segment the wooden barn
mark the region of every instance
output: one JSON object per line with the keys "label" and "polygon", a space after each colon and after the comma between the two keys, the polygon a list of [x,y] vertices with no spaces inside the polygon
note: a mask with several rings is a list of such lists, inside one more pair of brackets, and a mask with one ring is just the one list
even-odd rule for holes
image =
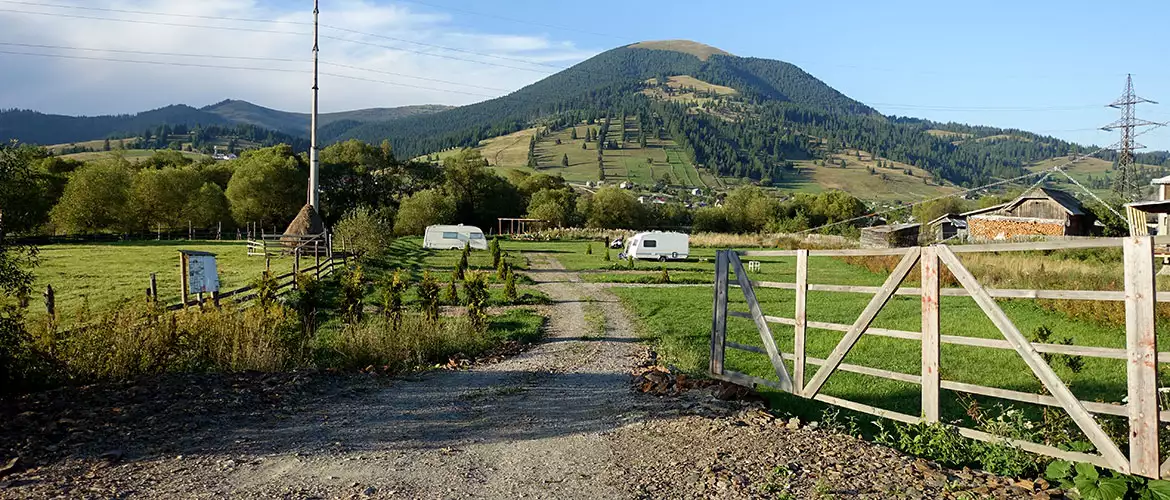
{"label": "wooden barn", "polygon": [[965,235],[967,231],[967,217],[961,214],[947,213],[927,223],[927,232],[931,240],[938,241],[942,241],[949,240],[956,237]]}
{"label": "wooden barn", "polygon": [[1017,238],[1055,236],[1089,236],[1093,226],[1094,218],[1073,195],[1064,191],[1048,188],[1036,188],[1025,193],[1011,202],[998,206],[967,213],[968,234],[972,240],[997,240]]}
{"label": "wooden barn", "polygon": [[894,224],[890,225],[873,226],[861,229],[860,243],[863,248],[889,248],[917,246],[920,228],[920,224]]}

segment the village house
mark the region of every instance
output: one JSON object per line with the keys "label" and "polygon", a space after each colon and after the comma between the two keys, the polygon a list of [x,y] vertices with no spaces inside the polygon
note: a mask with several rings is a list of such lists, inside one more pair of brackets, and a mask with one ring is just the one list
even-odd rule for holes
{"label": "village house", "polygon": [[1064,191],[1042,187],[1030,190],[1011,202],[966,213],[969,238],[973,240],[999,240],[1017,238],[1055,236],[1088,236],[1093,228],[1094,218],[1092,214],[1087,212],[1078,199]]}

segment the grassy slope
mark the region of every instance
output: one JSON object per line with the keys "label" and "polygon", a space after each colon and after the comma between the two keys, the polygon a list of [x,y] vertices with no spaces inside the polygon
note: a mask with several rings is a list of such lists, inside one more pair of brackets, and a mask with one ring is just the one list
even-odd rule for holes
{"label": "grassy slope", "polygon": [[[893,167],[879,168],[869,152],[861,152],[862,159],[858,161],[856,149],[845,153],[836,155],[823,166],[818,166],[814,160],[795,161],[799,173],[796,178],[777,184],[780,189],[813,193],[831,189],[843,190],[861,199],[869,201],[894,201],[913,202],[958,191],[958,188],[923,183],[923,178],[928,175],[924,170],[897,162],[884,161]],[[888,180],[882,180],[880,175],[869,174],[867,168],[872,168],[879,174],[885,173]],[[846,160],[847,168],[841,168],[836,162],[842,159]],[[909,168],[914,176],[904,173]]]}
{"label": "grassy slope", "polygon": [[[61,156],[62,158],[71,159],[82,161],[92,161],[120,154],[125,158],[131,162],[144,160],[152,156],[157,150],[125,150],[123,151],[99,152],[90,152],[70,154]],[[180,153],[185,157],[194,160],[199,160],[208,156],[200,153],[181,151]]]}
{"label": "grassy slope", "polygon": [[[1089,175],[1095,178],[1111,177],[1112,162],[1096,158],[1088,158],[1069,165],[1065,170],[1070,176],[1083,184],[1099,197],[1108,200],[1115,197],[1111,188],[1099,189],[1090,188],[1087,183]],[[1031,171],[1038,171],[1068,164],[1071,158],[1066,156],[1038,162],[1028,167]],[[1057,183],[1059,188],[1073,192],[1079,195],[1083,194],[1082,190],[1058,173],[1050,177],[1049,183]],[[1139,164],[1138,169],[1159,167]]]}

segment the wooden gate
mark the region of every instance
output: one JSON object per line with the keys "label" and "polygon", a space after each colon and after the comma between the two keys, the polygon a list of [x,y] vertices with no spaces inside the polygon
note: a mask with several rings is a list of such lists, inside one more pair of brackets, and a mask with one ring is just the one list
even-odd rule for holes
{"label": "wooden gate", "polygon": [[[1153,478],[1170,477],[1170,461],[1159,463],[1158,423],[1170,421],[1170,413],[1159,410],[1157,378],[1158,354],[1155,327],[1155,303],[1170,301],[1170,294],[1157,295],[1154,277],[1153,237],[1124,238],[982,245],[938,246],[872,250],[717,251],[710,371],[712,377],[747,386],[765,385],[798,396],[907,423],[939,423],[939,389],[1062,408],[1100,453],[1096,454],[1073,452],[1038,443],[1011,439],[964,427],[956,427],[962,435],[979,440],[1007,443],[1028,451]],[[1124,249],[1124,291],[987,289],[958,260],[956,253],[1022,251],[1114,247]],[[1031,343],[997,304],[995,298],[1031,298],[1067,300],[1125,301],[1126,349]],[[1046,395],[944,380],[939,373],[940,343],[1015,351],[1050,394]],[[1127,360],[1127,402],[1122,405],[1078,400],[1040,354],[1045,353]],[[829,377],[838,370],[921,385],[921,416],[913,416],[823,394],[821,390]],[[902,257],[881,287],[809,284],[809,256],[892,256]],[[914,375],[842,362],[863,335],[921,341],[921,372]],[[969,296],[999,330],[1003,340],[940,334],[940,296]],[[809,291],[874,294],[866,307],[851,325],[809,321],[806,310]],[[870,327],[875,317],[895,294],[921,296],[921,332]],[[750,281],[739,256],[796,258],[796,283]],[[725,348],[761,353],[769,358],[776,377],[760,378],[725,368]],[[792,318],[765,315],[756,298],[755,288],[795,289],[795,310]],[[807,357],[804,350],[809,329],[840,331],[845,335],[825,360]],[[764,348],[727,341],[728,317],[751,318],[758,330]],[[1107,435],[1093,414],[1129,417],[1129,450],[1128,455]],[[783,353],[778,348],[768,324],[794,326],[793,353]],[[749,308],[747,312],[728,311],[728,294],[734,286],[741,290]],[[944,265],[963,287],[940,289],[940,271]],[[921,288],[900,286],[918,263],[921,271]],[[820,366],[812,377],[806,377],[806,365]],[[1170,353],[1162,353],[1161,360],[1170,362]],[[728,283],[733,270],[736,284]],[[792,362],[791,374],[785,361]]]}

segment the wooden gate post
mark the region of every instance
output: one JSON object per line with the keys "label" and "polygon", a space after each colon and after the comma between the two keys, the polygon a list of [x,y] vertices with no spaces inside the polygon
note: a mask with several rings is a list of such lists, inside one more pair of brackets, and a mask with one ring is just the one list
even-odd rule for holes
{"label": "wooden gate post", "polygon": [[805,381],[805,356],[807,321],[808,263],[809,251],[805,249],[798,249],[796,255],[796,290],[794,340],[794,355],[793,392],[797,395],[802,395]]}
{"label": "wooden gate post", "polygon": [[724,363],[726,335],[726,322],[728,302],[728,263],[727,250],[717,250],[715,265],[715,285],[713,323],[711,336],[710,373],[714,375],[724,375]]}
{"label": "wooden gate post", "polygon": [[181,275],[180,280],[181,291],[180,296],[182,302],[183,308],[187,308],[189,304],[188,268],[189,262],[186,255],[180,254],[181,261],[180,270]]}
{"label": "wooden gate post", "polygon": [[158,294],[157,281],[156,273],[151,273],[149,283],[149,294],[152,300],[157,302],[158,298]]}
{"label": "wooden gate post", "polygon": [[1156,302],[1155,277],[1153,267],[1153,241],[1151,236],[1125,238],[1124,243],[1124,269],[1127,351],[1128,355],[1127,374],[1130,446],[1130,473],[1158,479],[1160,470],[1158,442],[1159,408],[1157,374],[1157,355],[1155,306]]}
{"label": "wooden gate post", "polygon": [[921,347],[922,351],[921,364],[921,406],[922,416],[927,423],[938,423],[940,410],[939,401],[940,375],[939,371],[940,359],[940,330],[939,326],[940,314],[940,285],[939,274],[940,264],[936,246],[923,247],[920,258],[921,276]]}
{"label": "wooden gate post", "polygon": [[317,241],[314,241],[315,270],[315,275],[316,279],[320,279],[321,273],[321,260]]}

